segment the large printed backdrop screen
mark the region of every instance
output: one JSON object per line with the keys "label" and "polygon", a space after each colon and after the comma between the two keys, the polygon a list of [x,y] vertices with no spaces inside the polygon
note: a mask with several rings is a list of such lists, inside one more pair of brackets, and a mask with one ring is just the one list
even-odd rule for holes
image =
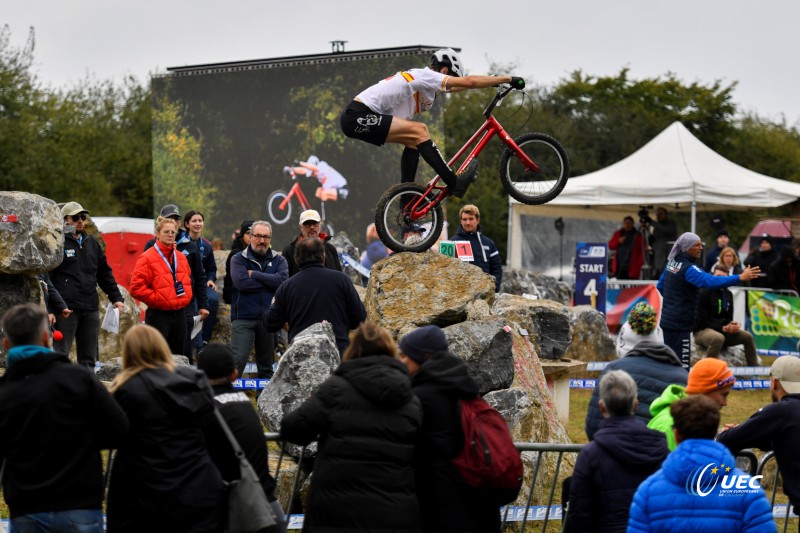
{"label": "large printed backdrop screen", "polygon": [[[388,144],[380,148],[345,137],[340,131],[339,116],[344,107],[364,88],[401,70],[427,65],[430,51],[419,49],[413,52],[376,54],[368,57],[343,57],[335,61],[304,61],[236,69],[203,71],[153,78],[153,132],[154,210],[168,203],[178,204],[184,212],[195,208],[205,214],[206,237],[220,237],[227,247],[231,234],[244,220],[263,219],[273,222],[273,247],[280,250],[297,235],[299,214],[306,206],[324,213],[327,223],[336,233],[345,231],[357,247],[364,249],[366,226],[374,220],[374,208],[381,194],[392,184],[399,182],[400,147]],[[296,182],[283,169],[297,161],[306,161],[312,154],[335,169],[346,179],[346,194],[338,190],[336,199],[321,201],[316,194],[321,185],[315,178],[299,177]],[[273,217],[268,211],[268,200],[275,191],[289,193],[297,182],[307,204],[296,194],[289,199],[290,215],[286,221],[286,211],[276,212],[279,202],[273,203]],[[443,139],[443,101],[423,117],[435,139]],[[426,166],[421,163],[417,181],[428,179]]]}

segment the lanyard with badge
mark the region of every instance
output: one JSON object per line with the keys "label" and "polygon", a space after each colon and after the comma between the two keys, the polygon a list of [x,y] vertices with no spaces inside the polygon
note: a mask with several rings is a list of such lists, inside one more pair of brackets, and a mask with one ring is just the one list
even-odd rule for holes
{"label": "lanyard with badge", "polygon": [[173,278],[175,291],[177,296],[184,296],[185,290],[182,282],[177,280],[176,271],[177,273],[177,251],[173,249],[173,261],[174,265],[171,265],[159,248],[157,244],[155,247],[157,252],[161,257],[168,267],[171,273]]}

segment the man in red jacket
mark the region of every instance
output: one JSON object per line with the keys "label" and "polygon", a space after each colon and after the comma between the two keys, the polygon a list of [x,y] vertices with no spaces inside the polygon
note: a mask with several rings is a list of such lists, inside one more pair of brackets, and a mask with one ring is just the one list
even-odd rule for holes
{"label": "man in red jacket", "polygon": [[611,270],[612,276],[618,279],[639,279],[644,259],[644,254],[645,250],[643,236],[635,229],[634,220],[631,216],[626,216],[623,220],[623,227],[615,232],[609,241],[608,245],[610,249],[616,252],[613,258]]}

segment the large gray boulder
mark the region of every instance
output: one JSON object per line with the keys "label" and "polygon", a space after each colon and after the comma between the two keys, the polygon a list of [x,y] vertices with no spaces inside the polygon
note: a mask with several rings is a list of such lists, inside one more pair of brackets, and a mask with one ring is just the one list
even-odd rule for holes
{"label": "large gray boulder", "polygon": [[[62,261],[64,240],[63,221],[60,210],[54,201],[35,194],[3,190],[0,194],[0,273],[11,274],[36,274],[50,271],[58,266]],[[17,216],[17,222],[11,221],[10,216]]]}
{"label": "large gray boulder", "polygon": [[[273,377],[258,397],[257,405],[261,419],[269,431],[278,432],[284,415],[298,407],[328,378],[341,362],[335,341],[333,330],[329,323],[324,322],[313,325],[296,335],[288,350],[281,358]],[[302,447],[287,444],[287,452],[296,457],[300,456]],[[306,456],[316,454],[317,445],[315,442],[306,449]]]}
{"label": "large gray boulder", "polygon": [[512,350],[512,337],[504,319],[490,318],[481,320],[465,322],[444,328],[444,332],[451,352],[467,362],[469,369],[469,374],[477,383],[481,394],[510,387],[514,377],[514,364]]}
{"label": "large gray boulder", "polygon": [[617,359],[615,339],[610,335],[604,314],[588,305],[568,308],[572,339],[565,354],[566,358],[589,362],[596,361],[611,361]]}
{"label": "large gray boulder", "polygon": [[[24,274],[17,275],[5,274],[0,273],[0,321],[8,309],[19,304],[32,303],[38,303],[44,307],[43,294],[40,283],[34,275]],[[6,360],[5,351],[0,341],[0,368],[6,367]],[[2,335],[0,332],[0,339]]]}
{"label": "large gray boulder", "polygon": [[525,329],[538,350],[538,354],[544,359],[553,360],[559,360],[563,358],[566,351],[571,342],[571,332],[568,308],[561,304],[548,300],[536,300],[508,294],[499,294],[492,308],[492,314],[506,319]]}
{"label": "large gray boulder", "polygon": [[571,304],[571,290],[569,285],[554,278],[540,273],[519,269],[504,269],[500,292],[519,296],[530,295],[540,299],[550,300],[555,301],[567,306]]}
{"label": "large gray boulder", "polygon": [[394,336],[398,337],[417,327],[433,324],[443,327],[474,319],[488,317],[490,307],[495,295],[493,278],[474,266],[453,258],[434,253],[398,253],[382,260],[372,267],[364,303],[369,319],[380,324]]}
{"label": "large gray boulder", "polygon": [[[512,330],[515,373],[514,382],[511,388],[486,394],[485,399],[499,411],[509,424],[510,431],[515,442],[571,444],[571,440],[558,416],[555,404],[548,388],[535,345],[530,338],[519,334],[517,330]],[[523,485],[517,505],[525,505],[525,498],[534,485],[533,504],[546,504],[549,494],[549,483],[554,477],[558,465],[557,455],[552,452],[541,457],[533,452],[522,452],[522,459],[525,466]],[[572,472],[577,454],[566,454],[560,468],[560,472]],[[533,474],[538,470],[537,483],[533,484]]]}
{"label": "large gray boulder", "polygon": [[[358,248],[350,241],[346,232],[337,232],[329,241],[336,249],[340,253],[346,254],[353,258],[355,261],[359,261],[360,255]],[[362,280],[363,278],[357,270],[348,264],[343,262],[343,271],[351,280],[356,286],[362,285]]]}

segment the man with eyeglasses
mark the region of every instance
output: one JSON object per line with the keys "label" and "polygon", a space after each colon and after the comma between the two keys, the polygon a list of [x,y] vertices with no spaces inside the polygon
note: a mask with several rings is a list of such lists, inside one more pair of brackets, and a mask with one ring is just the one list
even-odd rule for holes
{"label": "man with eyeglasses", "polygon": [[300,269],[294,259],[296,244],[302,239],[311,237],[320,239],[324,243],[325,257],[324,266],[332,270],[343,271],[342,265],[339,259],[338,252],[334,246],[329,242],[331,236],[323,232],[320,232],[321,218],[319,213],[315,210],[306,210],[301,213],[300,218],[300,235],[291,243],[283,249],[282,256],[287,260],[289,271],[289,277],[294,276]]}
{"label": "man with eyeglasses", "polygon": [[240,377],[243,373],[252,348],[255,348],[255,357],[258,370],[258,378],[271,378],[273,374],[274,350],[274,335],[267,330],[261,318],[269,309],[275,292],[282,283],[289,278],[287,260],[274,252],[271,247],[272,229],[270,223],[263,221],[254,221],[250,229],[250,244],[242,251],[234,255],[231,261],[231,275],[233,286],[231,309],[231,346],[234,352],[237,371]]}
{"label": "man with eyeglasses", "polygon": [[54,343],[55,350],[69,355],[74,340],[76,342],[77,362],[93,369],[98,357],[98,336],[100,324],[99,300],[96,288],[98,284],[114,305],[121,313],[124,309],[123,299],[105,255],[103,251],[95,240],[85,232],[85,223],[90,213],[77,202],[72,201],[65,204],[61,209],[65,232],[63,261],[50,275],[51,281],[61,295],[70,311],[66,317],[62,314],[56,316],[55,328],[63,334],[63,339]]}

